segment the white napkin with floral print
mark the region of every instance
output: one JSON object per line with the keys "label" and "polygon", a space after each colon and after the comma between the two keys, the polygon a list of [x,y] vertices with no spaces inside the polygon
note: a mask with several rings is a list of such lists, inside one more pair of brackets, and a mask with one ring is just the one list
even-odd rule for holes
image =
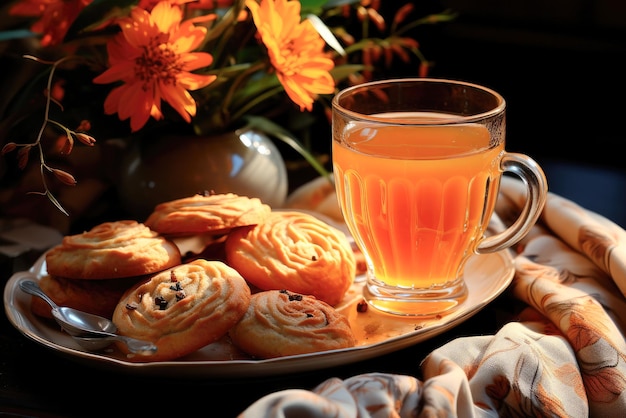
{"label": "white napkin with floral print", "polygon": [[[238,418],[289,417],[331,418],[400,417],[495,417],[499,416],[612,417],[623,416],[626,410],[626,262],[626,232],[613,222],[551,192],[540,220],[533,230],[515,249],[515,277],[507,292],[527,305],[516,320],[503,324],[495,335],[458,338],[434,350],[421,363],[422,377],[379,373],[362,374],[343,380],[335,378],[326,380],[310,390],[289,389],[267,395],[246,408]],[[524,189],[518,180],[503,178],[496,218],[504,223],[514,218],[523,203]]]}

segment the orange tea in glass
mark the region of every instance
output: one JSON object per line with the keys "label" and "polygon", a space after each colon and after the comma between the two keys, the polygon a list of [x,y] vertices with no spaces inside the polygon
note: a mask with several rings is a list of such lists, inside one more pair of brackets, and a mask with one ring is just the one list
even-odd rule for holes
{"label": "orange tea in glass", "polygon": [[[369,304],[388,313],[416,316],[438,315],[455,308],[467,298],[467,289],[463,276],[463,269],[469,257],[477,253],[498,251],[513,245],[522,239],[536,221],[543,207],[547,192],[545,177],[541,169],[529,156],[505,152],[505,101],[498,93],[483,87],[467,83],[434,79],[403,79],[368,83],[341,91],[333,100],[333,134],[332,153],[335,184],[342,211],[349,229],[366,258],[369,267],[363,295]],[[495,207],[501,176],[507,170],[521,177],[529,189],[528,202],[518,221],[500,234],[485,238],[485,232]]]}

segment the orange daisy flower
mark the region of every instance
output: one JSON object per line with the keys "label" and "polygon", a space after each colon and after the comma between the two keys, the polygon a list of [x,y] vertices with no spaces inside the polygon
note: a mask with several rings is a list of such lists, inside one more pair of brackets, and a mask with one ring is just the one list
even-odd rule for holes
{"label": "orange daisy flower", "polygon": [[10,7],[9,14],[14,16],[35,17],[40,17],[30,28],[32,32],[43,35],[40,42],[43,47],[61,44],[69,28],[79,14],[93,0],[23,0]]}
{"label": "orange daisy flower", "polygon": [[246,5],[250,10],[262,42],[266,46],[272,65],[275,69],[279,80],[292,101],[299,105],[301,110],[311,111],[317,94],[330,94],[334,92],[335,82],[329,71],[334,67],[334,62],[324,52],[325,42],[308,20],[302,21],[300,15],[301,6],[299,1],[277,0],[263,0],[259,3],[254,0],[246,0]]}
{"label": "orange daisy flower", "polygon": [[164,119],[161,109],[161,99],[169,103],[189,124],[196,113],[196,103],[189,91],[196,90],[208,85],[217,78],[213,75],[200,75],[189,72],[212,64],[213,58],[209,53],[199,52],[191,52],[201,44],[207,31],[204,27],[194,26],[191,21],[181,22],[183,16],[181,8],[164,0],[153,7],[151,13],[137,6],[133,9],[129,18],[121,19],[119,23],[122,31],[107,44],[110,68],[97,77],[92,81],[102,84],[122,81],[122,85],[113,89],[107,97],[104,104],[105,113],[110,114],[118,113],[120,120],[130,119],[132,132],[142,129],[151,115],[156,120]]}

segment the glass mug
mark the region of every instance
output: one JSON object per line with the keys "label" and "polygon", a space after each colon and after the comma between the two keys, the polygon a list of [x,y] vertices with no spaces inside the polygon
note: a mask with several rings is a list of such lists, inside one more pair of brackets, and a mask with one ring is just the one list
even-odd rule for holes
{"label": "glass mug", "polygon": [[[363,295],[368,304],[387,313],[409,316],[437,316],[453,309],[467,299],[467,288],[463,276],[464,265],[472,255],[499,251],[515,245],[528,233],[539,217],[547,196],[547,184],[543,169],[527,155],[505,152],[505,99],[495,91],[475,84],[442,79],[412,78],[371,82],[344,89],[332,99],[332,156],[335,187],[345,221],[358,246],[364,254],[368,270]],[[527,187],[527,201],[517,220],[504,231],[485,238],[485,232],[495,207],[503,172],[517,175]]]}

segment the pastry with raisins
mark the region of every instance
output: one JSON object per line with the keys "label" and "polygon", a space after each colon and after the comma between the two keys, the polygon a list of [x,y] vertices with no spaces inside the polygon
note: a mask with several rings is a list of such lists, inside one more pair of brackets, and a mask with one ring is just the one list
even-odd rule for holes
{"label": "pastry with raisins", "polygon": [[237,271],[222,262],[199,259],[183,264],[159,273],[129,289],[122,297],[117,305],[112,318],[119,334],[152,342],[158,347],[155,354],[130,354],[125,346],[120,344],[119,348],[128,355],[128,359],[135,362],[158,361],[167,361],[182,357],[218,340],[227,334],[230,328],[236,324],[246,312],[250,302],[251,292],[249,286]]}
{"label": "pastry with raisins", "polygon": [[326,303],[311,296],[297,294],[283,290],[273,290],[255,293],[252,297],[248,310],[243,317],[229,332],[233,344],[253,357],[263,359],[348,348],[355,346],[356,340],[347,318]]}

